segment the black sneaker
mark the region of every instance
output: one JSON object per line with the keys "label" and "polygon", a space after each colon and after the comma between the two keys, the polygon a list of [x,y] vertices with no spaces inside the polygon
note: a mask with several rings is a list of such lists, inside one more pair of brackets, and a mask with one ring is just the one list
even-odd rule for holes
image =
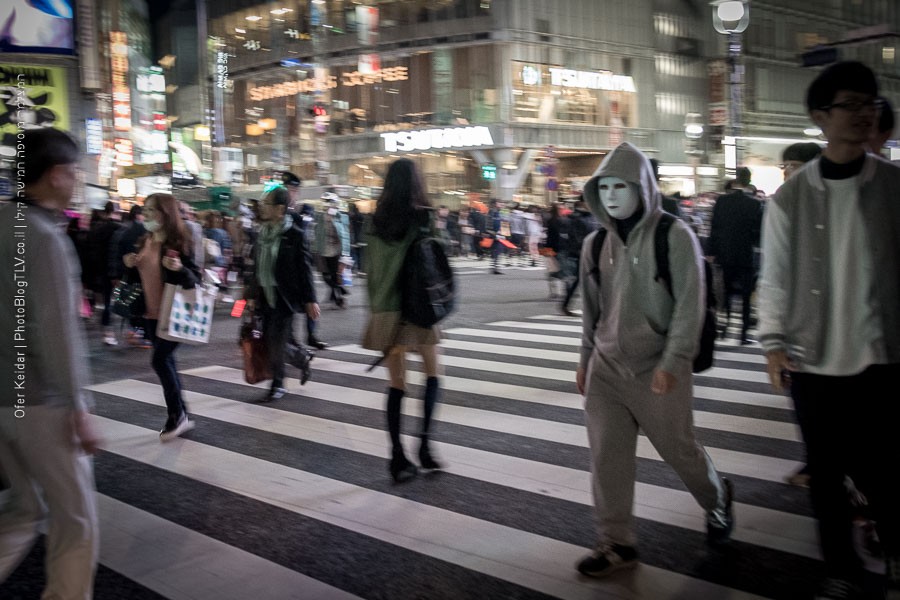
{"label": "black sneaker", "polygon": [[722,482],[724,489],[725,499],[723,507],[717,508],[707,513],[707,540],[709,544],[715,545],[727,543],[730,539],[734,525],[734,519],[732,507],[734,494],[733,483],[728,478],[723,478]]}
{"label": "black sneaker", "polygon": [[164,428],[160,433],[159,436],[161,442],[167,442],[173,440],[181,435],[194,428],[195,424],[189,419],[187,414],[184,413],[176,420],[171,417],[169,417]]}
{"label": "black sneaker", "polygon": [[310,336],[307,343],[310,346],[315,348],[319,350],[323,350],[327,348],[328,344],[322,341],[317,338]]}
{"label": "black sneaker", "polygon": [[602,544],[596,548],[594,552],[581,560],[576,566],[577,570],[582,574],[586,576],[598,578],[604,577],[618,570],[632,568],[638,564],[637,553],[634,547],[615,544]]}
{"label": "black sneaker", "polygon": [[863,598],[863,591],[861,587],[849,581],[835,578],[828,578],[822,584],[817,591],[814,600],[855,600]]}
{"label": "black sneaker", "polygon": [[281,387],[272,388],[260,401],[265,403],[273,401],[282,399],[286,394],[286,389]]}

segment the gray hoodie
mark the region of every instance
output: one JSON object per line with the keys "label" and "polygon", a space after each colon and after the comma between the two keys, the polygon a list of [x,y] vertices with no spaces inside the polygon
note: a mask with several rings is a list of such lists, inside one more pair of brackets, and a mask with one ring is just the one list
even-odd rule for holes
{"label": "gray hoodie", "polygon": [[[591,250],[595,233],[586,237],[581,255],[581,280],[583,287],[583,334],[580,366],[585,369],[594,355],[617,373],[629,378],[659,368],[673,374],[691,372],[691,365],[699,346],[699,335],[703,321],[705,292],[701,251],[695,235],[685,223],[676,219],[669,231],[669,258],[672,286],[671,296],[663,281],[656,279],[654,239],[655,229],[661,215],[661,198],[648,157],[627,141],[614,149],[603,161],[584,189],[584,197],[588,206],[608,233],[600,253],[599,288],[594,274],[595,260]],[[602,177],[617,177],[638,187],[644,210],[643,215],[628,236],[628,244],[623,243],[614,222],[599,199],[598,180]]]}

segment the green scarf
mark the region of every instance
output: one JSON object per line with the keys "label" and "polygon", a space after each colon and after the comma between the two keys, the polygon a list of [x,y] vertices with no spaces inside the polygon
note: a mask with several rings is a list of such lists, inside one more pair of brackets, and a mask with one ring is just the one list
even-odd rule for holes
{"label": "green scarf", "polygon": [[276,304],[276,294],[275,289],[277,285],[275,278],[275,267],[282,235],[286,231],[293,225],[293,218],[286,213],[282,222],[265,222],[260,229],[258,241],[259,246],[257,272],[257,279],[264,292],[268,305],[274,308]]}

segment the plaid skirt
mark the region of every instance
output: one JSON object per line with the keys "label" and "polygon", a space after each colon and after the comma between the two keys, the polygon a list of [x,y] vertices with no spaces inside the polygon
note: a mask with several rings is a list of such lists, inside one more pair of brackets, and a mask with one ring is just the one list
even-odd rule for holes
{"label": "plaid skirt", "polygon": [[440,340],[440,329],[436,324],[430,328],[423,328],[401,321],[400,312],[389,312],[375,313],[371,315],[364,333],[362,344],[364,348],[383,352],[393,345],[400,345],[409,347],[413,349],[419,346],[436,345]]}

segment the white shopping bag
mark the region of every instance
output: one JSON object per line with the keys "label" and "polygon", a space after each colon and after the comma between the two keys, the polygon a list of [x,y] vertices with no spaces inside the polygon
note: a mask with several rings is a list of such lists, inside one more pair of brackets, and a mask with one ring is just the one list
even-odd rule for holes
{"label": "white shopping bag", "polygon": [[188,289],[172,284],[166,284],[159,313],[160,317],[157,327],[156,335],[162,339],[189,344],[203,344],[209,342],[216,293],[207,290],[203,285],[197,285],[192,289]]}

